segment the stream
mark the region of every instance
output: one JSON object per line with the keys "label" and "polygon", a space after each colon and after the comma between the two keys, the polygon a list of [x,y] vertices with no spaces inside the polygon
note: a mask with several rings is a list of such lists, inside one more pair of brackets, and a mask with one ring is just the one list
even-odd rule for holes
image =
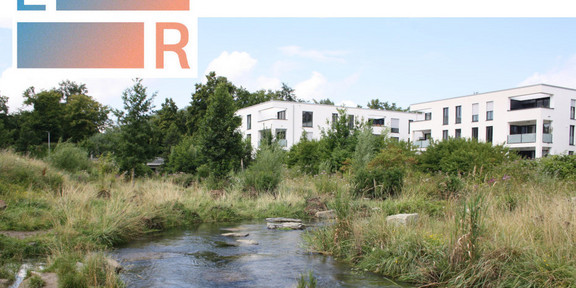
{"label": "stream", "polygon": [[[132,242],[113,251],[111,256],[121,262],[124,267],[121,277],[129,287],[297,287],[298,280],[303,274],[307,280],[310,271],[314,276],[318,287],[411,287],[408,285],[395,283],[375,274],[352,271],[350,267],[336,261],[331,257],[309,253],[303,248],[302,230],[268,230],[265,222],[250,222],[239,224],[229,224],[215,223],[203,224],[185,231],[173,231]],[[249,233],[248,237],[227,237],[221,235],[228,232]],[[236,240],[248,241],[253,243],[241,243]]]}

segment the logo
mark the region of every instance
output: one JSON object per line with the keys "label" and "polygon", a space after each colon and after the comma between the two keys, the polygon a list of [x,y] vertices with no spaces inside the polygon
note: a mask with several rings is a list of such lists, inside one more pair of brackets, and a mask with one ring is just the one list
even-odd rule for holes
{"label": "logo", "polygon": [[61,73],[65,77],[72,75],[83,77],[131,77],[170,78],[197,78],[197,17],[191,8],[190,0],[17,0],[16,29],[14,36],[14,62],[17,70],[29,73],[51,73]]}

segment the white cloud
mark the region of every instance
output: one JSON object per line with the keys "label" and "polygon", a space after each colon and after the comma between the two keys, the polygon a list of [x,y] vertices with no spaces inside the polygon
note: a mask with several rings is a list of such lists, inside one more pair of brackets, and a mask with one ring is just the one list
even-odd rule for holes
{"label": "white cloud", "polygon": [[357,106],[358,105],[354,102],[349,100],[346,100],[336,104],[336,106],[349,107],[351,107],[356,108]]}
{"label": "white cloud", "polygon": [[216,75],[227,77],[230,82],[237,83],[245,82],[249,78],[249,74],[257,63],[258,61],[250,56],[250,54],[246,52],[241,52],[235,51],[231,53],[224,51],[215,59],[210,62],[204,74],[206,75],[212,71],[216,72]]}
{"label": "white cloud", "polygon": [[336,51],[338,50],[330,51],[309,50],[305,50],[298,46],[286,46],[284,47],[280,47],[279,50],[286,55],[291,56],[295,56],[310,59],[315,61],[324,62],[337,62],[344,63],[345,59],[342,57],[349,53],[345,51]]}
{"label": "white cloud", "polygon": [[[17,71],[11,67],[3,72],[0,78],[0,94],[9,97],[9,108],[11,112],[15,112],[19,109],[28,109],[23,104],[23,91],[33,85],[36,92],[57,87],[59,82],[67,79],[63,79],[58,76],[51,76],[48,74],[39,77],[28,74],[22,71]],[[93,97],[98,101],[105,105],[109,105],[114,108],[121,109],[122,105],[121,96],[123,91],[127,88],[131,87],[133,83],[131,79],[109,78],[76,78],[72,77],[68,79],[78,83],[85,83],[89,92],[88,94]],[[149,91],[150,94],[155,91]]]}
{"label": "white cloud", "polygon": [[520,87],[521,86],[536,84],[546,84],[562,86],[569,87],[576,87],[576,54],[569,59],[556,67],[546,72],[540,73],[541,72],[536,72],[530,76],[520,83]]}
{"label": "white cloud", "polygon": [[325,76],[318,72],[314,71],[309,79],[299,83],[294,87],[295,93],[298,98],[305,100],[320,99],[324,99],[326,98],[325,94],[328,82]]}
{"label": "white cloud", "polygon": [[281,89],[282,85],[282,82],[277,78],[272,77],[260,76],[257,80],[257,89],[261,89],[268,90],[268,89],[273,90],[277,90]]}

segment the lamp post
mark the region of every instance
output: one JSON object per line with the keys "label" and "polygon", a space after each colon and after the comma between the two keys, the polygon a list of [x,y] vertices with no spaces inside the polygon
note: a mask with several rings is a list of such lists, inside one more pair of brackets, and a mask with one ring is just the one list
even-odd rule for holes
{"label": "lamp post", "polygon": [[51,138],[50,131],[46,131],[48,135],[48,155],[50,155],[51,149]]}

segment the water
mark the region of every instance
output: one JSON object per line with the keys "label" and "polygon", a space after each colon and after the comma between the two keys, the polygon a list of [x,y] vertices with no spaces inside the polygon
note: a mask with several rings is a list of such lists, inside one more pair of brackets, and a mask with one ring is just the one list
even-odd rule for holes
{"label": "water", "polygon": [[[302,231],[290,231],[268,230],[265,222],[232,225],[220,224],[202,224],[195,228],[187,231],[172,232],[133,242],[114,251],[112,255],[124,265],[122,277],[128,287],[296,287],[301,274],[307,276],[311,270],[317,281],[317,287],[408,287],[386,280],[376,274],[354,272],[348,267],[339,263],[330,257],[309,253],[303,248]],[[222,237],[222,233],[230,232],[230,228],[233,232],[249,233],[249,237],[241,238]],[[258,245],[243,244],[236,242],[237,238],[257,241]]]}

